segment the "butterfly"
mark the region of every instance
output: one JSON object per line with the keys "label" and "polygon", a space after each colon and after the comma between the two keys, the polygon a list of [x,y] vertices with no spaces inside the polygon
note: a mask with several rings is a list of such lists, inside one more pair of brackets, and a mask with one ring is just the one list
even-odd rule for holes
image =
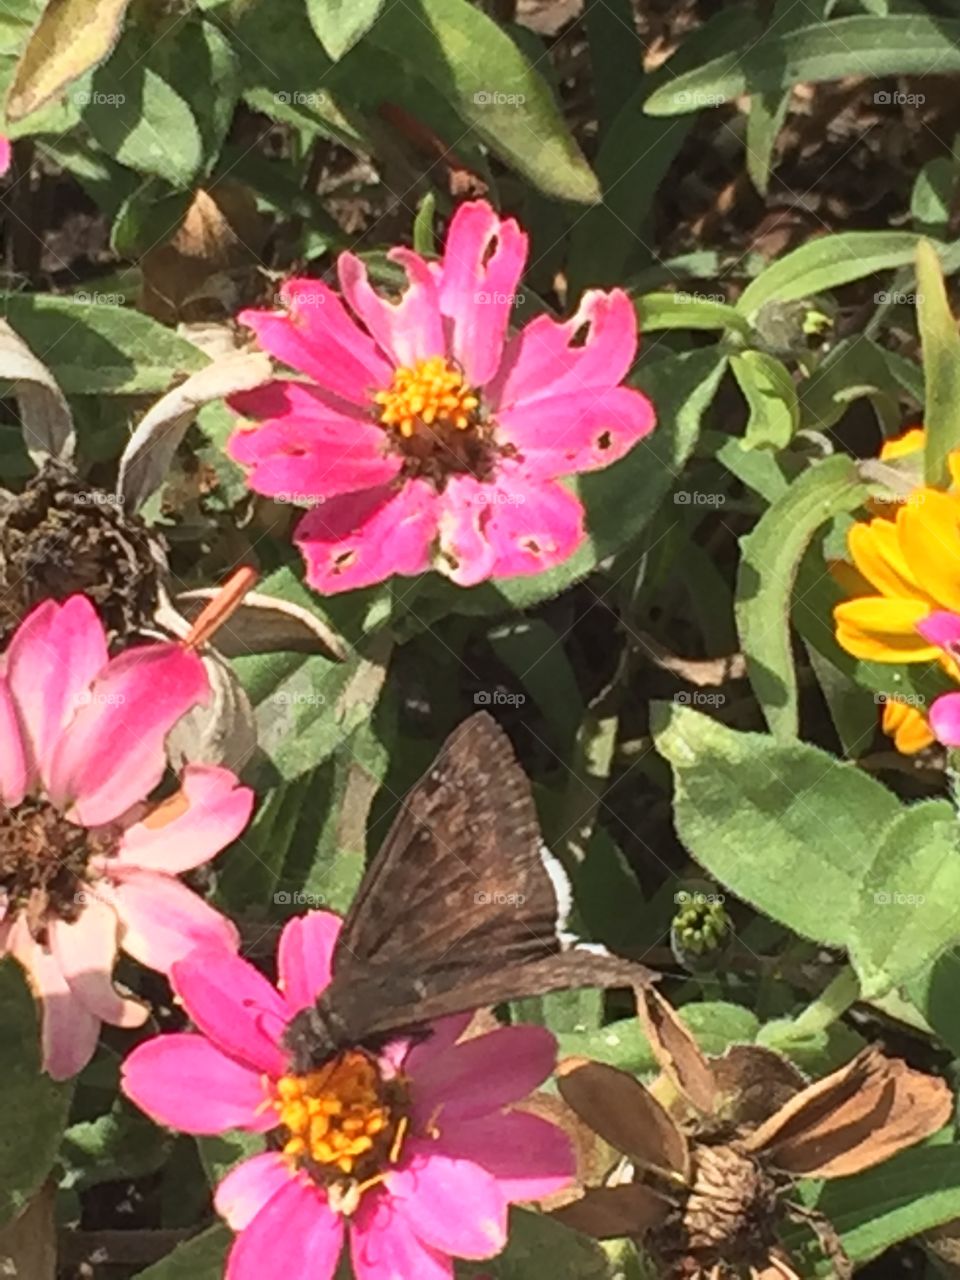
{"label": "butterfly", "polygon": [[486,712],[469,717],[448,737],[434,763],[403,801],[384,842],[365,875],[339,935],[332,959],[332,981],[311,1007],[294,1016],[283,1040],[292,1057],[294,1070],[304,1074],[348,1047],[378,1048],[394,1036],[421,1033],[435,1019],[524,997],[588,986],[645,986],[655,976],[647,968],[594,947],[574,945],[564,930],[571,897],[567,878],[542,841],[530,784],[505,733]]}

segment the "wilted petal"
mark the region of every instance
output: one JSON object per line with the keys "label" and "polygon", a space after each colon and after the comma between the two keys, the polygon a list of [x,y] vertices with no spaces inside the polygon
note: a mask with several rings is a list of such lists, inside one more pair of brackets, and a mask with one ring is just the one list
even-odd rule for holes
{"label": "wilted petal", "polygon": [[85,1067],[95,1053],[101,1022],[71,990],[53,953],[34,941],[21,918],[16,921],[7,938],[7,947],[25,969],[31,989],[42,1005],[42,1066],[55,1080],[69,1079]]}
{"label": "wilted petal", "polygon": [[87,900],[76,920],[71,922],[60,919],[52,920],[49,926],[50,946],[71,991],[96,1018],[117,1026],[129,1028],[140,1026],[146,1021],[149,1011],[147,1006],[136,1000],[124,998],[113,984],[113,969],[117,953],[118,920],[112,907],[97,899],[91,890],[86,893]]}
{"label": "wilted petal", "polygon": [[409,281],[398,302],[391,302],[377,294],[370,284],[366,265],[352,253],[342,253],[338,259],[338,274],[344,296],[381,348],[397,366],[410,366],[419,360],[444,354],[445,342],[436,284],[426,262],[417,253],[405,248],[394,248],[387,257],[403,266]]}
{"label": "wilted petal", "polygon": [[11,808],[22,802],[28,784],[27,758],[14,702],[7,678],[0,673],[0,803]]}
{"label": "wilted petal", "polygon": [[652,404],[642,393],[625,387],[615,386],[598,391],[594,389],[529,403],[503,411],[498,416],[498,435],[519,449],[525,474],[551,478],[605,467],[622,457],[655,426],[655,416]]}

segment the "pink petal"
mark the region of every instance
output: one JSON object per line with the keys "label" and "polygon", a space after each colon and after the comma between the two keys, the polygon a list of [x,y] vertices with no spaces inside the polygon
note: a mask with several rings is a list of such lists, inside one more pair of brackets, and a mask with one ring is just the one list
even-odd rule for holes
{"label": "pink petal", "polygon": [[114,904],[122,925],[121,948],[147,967],[167,974],[174,963],[185,958],[194,947],[224,947],[235,951],[239,945],[239,935],[234,924],[174,878],[152,871],[131,870],[116,874],[112,885]]}
{"label": "pink petal", "polygon": [[508,1202],[529,1201],[545,1197],[563,1189],[572,1181],[576,1171],[576,1161],[570,1140],[559,1127],[538,1116],[521,1111],[512,1111],[500,1116],[488,1116],[472,1121],[460,1121],[441,1130],[435,1149],[446,1155],[482,1166],[497,1179],[501,1193]]}
{"label": "pink petal", "polygon": [[960,746],[960,693],[950,693],[937,698],[933,703],[929,712],[930,725],[938,741],[945,746],[952,747]]}
{"label": "pink petal", "polygon": [[263,1106],[267,1096],[262,1079],[257,1072],[227,1056],[201,1035],[190,1033],[170,1033],[147,1040],[128,1055],[123,1063],[121,1086],[126,1096],[158,1123],[187,1133],[214,1134],[237,1128],[263,1133],[276,1125],[276,1112]]}
{"label": "pink petal", "polygon": [[605,389],[618,385],[629,371],[637,350],[637,328],[634,308],[626,292],[616,289],[609,292],[592,290],[584,294],[577,312],[570,320],[560,324],[547,316],[538,316],[509,342],[497,377],[488,390],[488,401],[501,412],[527,402],[569,394],[575,395],[592,388]]}
{"label": "pink petal", "polygon": [[0,136],[0,176],[6,175],[11,166],[12,160],[12,145],[10,139],[4,136]]}
{"label": "pink petal", "polygon": [[331,500],[307,513],[299,523],[294,540],[305,559],[308,585],[327,595],[380,582],[395,574],[409,576],[426,571],[430,565],[430,548],[436,534],[436,495],[431,486],[420,480],[406,481],[399,490],[382,487]]}
{"label": "pink petal", "polygon": [[473,1021],[474,1013],[470,1011],[462,1014],[449,1015],[430,1024],[430,1034],[422,1039],[414,1042],[405,1059],[404,1066],[408,1074],[416,1075],[422,1064],[426,1063],[433,1057],[444,1052],[457,1042]]}
{"label": "pink petal", "polygon": [[233,433],[228,443],[228,452],[235,461],[250,469],[249,483],[256,492],[305,506],[312,499],[326,498],[390,482],[403,464],[399,453],[388,453],[389,437],[384,430],[356,412],[332,406],[321,390],[293,382],[276,381],[230,400],[232,409],[264,423],[255,429],[243,428]]}
{"label": "pink petal", "polygon": [[392,371],[373,341],[353,320],[333,290],[319,280],[301,278],[288,280],[281,289],[281,301],[287,313],[247,310],[238,315],[239,322],[253,329],[261,346],[276,358],[305,373],[321,386],[355,404],[368,404],[374,390],[390,383]]}
{"label": "pink petal", "polygon": [[504,1028],[459,1043],[421,1064],[412,1080],[414,1113],[420,1123],[427,1124],[439,1109],[438,1124],[442,1132],[452,1122],[484,1116],[524,1099],[550,1075],[556,1063],[556,1040],[546,1028],[518,1025]]}
{"label": "pink petal", "polygon": [[0,674],[0,803],[11,808],[19,804],[25,795],[29,781],[25,751],[15,705],[8,681],[4,675]]}
{"label": "pink petal", "polygon": [[452,354],[464,370],[468,383],[477,388],[486,384],[496,373],[502,357],[509,319],[528,252],[528,240],[514,219],[501,220],[486,200],[461,204],[451,222],[446,239],[440,297],[443,314],[450,318],[452,330]]}
{"label": "pink petal", "polygon": [[409,1164],[387,1175],[387,1184],[393,1204],[421,1241],[440,1252],[456,1257],[478,1259],[492,1257],[504,1247],[507,1237],[507,1202],[494,1176],[478,1165],[438,1153],[429,1141],[411,1141],[407,1147]]}
{"label": "pink petal", "polygon": [[246,826],[254,804],[254,793],[250,788],[239,785],[237,777],[230,770],[213,765],[187,765],[181,776],[181,790],[172,797],[125,831],[113,864],[118,867],[136,867],[166,872],[171,875],[192,869],[208,861],[239,836]]}
{"label": "pink petal", "polygon": [[332,1280],[342,1247],[344,1226],[342,1216],[334,1213],[313,1184],[289,1179],[287,1185],[270,1198],[264,1207],[238,1236],[230,1253],[224,1280]]}
{"label": "pink petal", "polygon": [[279,1151],[266,1151],[236,1165],[218,1185],[214,1198],[215,1211],[237,1232],[244,1230],[270,1199],[287,1185],[292,1175],[291,1168]]}
{"label": "pink petal", "polygon": [[251,964],[227,948],[196,948],[171,968],[170,975],[172,985],[198,1029],[225,1053],[274,1078],[283,1075],[288,1057],[277,1046],[290,1015],[286,1003],[266,978]]}
{"label": "pink petal", "polygon": [[66,725],[80,708],[92,682],[107,665],[108,655],[104,630],[92,603],[85,596],[75,595],[62,604],[47,600],[33,610],[20,625],[11,640],[6,657],[6,674],[24,732],[31,762],[38,771],[45,787],[49,787],[51,758]]}
{"label": "pink petal", "polygon": [[459,585],[468,586],[491,577],[509,577],[533,574],[562,563],[575,552],[584,537],[583,508],[578,498],[558,482],[532,479],[519,470],[504,464],[494,483],[479,482],[470,476],[452,476],[441,499],[440,544],[448,575]]}
{"label": "pink petal", "polygon": [[350,1237],[352,1270],[355,1280],[406,1280],[414,1277],[418,1280],[452,1280],[454,1271],[451,1259],[422,1242],[389,1195],[366,1195],[351,1225]]}
{"label": "pink petal", "polygon": [[426,262],[414,251],[400,247],[392,249],[387,256],[404,267],[409,284],[397,302],[390,302],[376,293],[369,282],[366,265],[352,253],[341,253],[338,260],[338,276],[344,296],[382,349],[396,365],[411,366],[418,360],[444,354],[446,346],[436,284]]}
{"label": "pink petal", "polygon": [[655,422],[653,406],[643,394],[625,387],[613,387],[528,402],[498,414],[498,430],[501,437],[519,449],[525,474],[550,478],[604,467],[617,460],[653,429]]}
{"label": "pink petal", "polygon": [[949,652],[960,648],[960,615],[945,611],[936,611],[916,623],[916,629],[925,639]]}
{"label": "pink petal", "polygon": [[15,921],[7,937],[7,948],[23,967],[34,995],[42,1004],[42,1058],[44,1070],[57,1080],[69,1079],[83,1069],[94,1055],[102,1023],[71,991],[52,952],[33,941],[22,917]]}
{"label": "pink petal", "polygon": [[165,741],[168,731],[191,707],[209,698],[209,686],[201,658],[176,644],[151,644],[124,651],[110,663],[91,687],[89,700],[80,707],[52,752],[48,790],[53,803],[68,810],[68,816],[90,827],[113,821],[145,797],[161,780],[166,764]]}
{"label": "pink petal", "polygon": [[329,984],[331,979],[333,950],[342,925],[342,919],[332,912],[312,911],[292,919],[285,925],[280,938],[277,956],[279,979],[278,985],[283,992],[289,1011],[297,1012],[313,1004],[317,997]]}
{"label": "pink petal", "polygon": [[51,949],[73,995],[98,1019],[120,1027],[131,1028],[143,1025],[149,1014],[149,1008],[138,1001],[122,997],[113,984],[113,969],[117,953],[118,920],[112,907],[97,898],[91,888],[85,895],[87,900],[76,921],[68,923],[60,919],[52,921],[49,927]]}

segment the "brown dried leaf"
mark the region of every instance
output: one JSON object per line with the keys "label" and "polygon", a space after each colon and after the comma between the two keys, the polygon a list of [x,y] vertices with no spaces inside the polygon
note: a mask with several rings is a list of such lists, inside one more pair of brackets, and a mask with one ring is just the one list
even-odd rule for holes
{"label": "brown dried leaf", "polygon": [[9,122],[18,121],[49,101],[79,77],[105,59],[111,51],[119,35],[129,0],[49,0],[20,57],[6,101],[6,116]]}
{"label": "brown dried leaf", "polygon": [[34,354],[22,339],[5,320],[0,320],[0,379],[12,383],[18,402],[25,445],[35,463],[40,465],[48,456],[68,463],[74,453],[75,437],[71,411],[61,390],[49,369]]}
{"label": "brown dried leaf", "polygon": [[55,1280],[57,1267],[56,1228],[54,1217],[54,1186],[48,1183],[15,1219],[0,1229],[0,1276],[21,1277],[25,1280]]}
{"label": "brown dried leaf", "polygon": [[747,1141],[748,1150],[762,1153],[777,1167],[794,1175],[828,1178],[843,1177],[868,1169],[940,1130],[952,1114],[953,1098],[945,1082],[912,1069],[900,1060],[887,1059],[876,1047],[867,1048],[843,1068],[802,1091],[759,1128]]}
{"label": "brown dried leaf", "polygon": [[566,1226],[598,1239],[610,1239],[624,1237],[639,1237],[662,1223],[671,1207],[671,1202],[650,1188],[639,1184],[631,1183],[616,1186],[588,1189],[581,1197],[554,1211],[550,1215]]}
{"label": "brown dried leaf", "polygon": [[[227,657],[270,652],[318,652],[338,661],[344,661],[348,655],[347,643],[317,616],[305,608],[284,600],[257,593],[249,593],[229,622],[217,633],[216,646]],[[180,593],[173,599],[174,607],[190,622],[217,593],[218,588],[203,588]]]}
{"label": "brown dried leaf", "polygon": [[718,1094],[711,1066],[697,1044],[694,1037],[665,998],[651,987],[637,989],[636,994],[638,1014],[658,1063],[684,1097],[703,1115],[714,1115],[718,1102]]}
{"label": "brown dried leaf", "polygon": [[603,1183],[611,1169],[618,1163],[623,1163],[623,1158],[591,1128],[578,1115],[563,1099],[555,1094],[539,1091],[524,1101],[519,1109],[543,1118],[561,1129],[570,1140],[575,1154],[576,1170],[573,1183],[568,1187],[538,1202],[543,1211],[552,1211],[578,1199],[586,1187]]}
{"label": "brown dried leaf", "polygon": [[556,1073],[559,1091],[566,1102],[598,1135],[639,1167],[677,1174],[686,1181],[690,1170],[690,1156],[686,1139],[669,1114],[634,1077],[612,1066],[581,1058],[569,1058],[559,1062]]}
{"label": "brown dried leaf", "polygon": [[732,1045],[721,1057],[711,1059],[712,1072],[719,1096],[717,1109],[721,1117],[735,1125],[752,1129],[765,1121],[807,1085],[806,1079],[794,1065],[773,1050],[759,1045]]}

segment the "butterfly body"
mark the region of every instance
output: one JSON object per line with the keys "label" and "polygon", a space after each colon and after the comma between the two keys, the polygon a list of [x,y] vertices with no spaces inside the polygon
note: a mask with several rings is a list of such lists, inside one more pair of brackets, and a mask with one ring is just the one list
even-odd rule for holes
{"label": "butterfly body", "polygon": [[332,981],[313,1006],[297,1015],[288,1026],[284,1039],[297,1070],[309,1070],[346,1048],[379,1046],[394,1036],[424,1034],[423,1027],[439,1018],[524,997],[584,986],[644,985],[652,975],[642,966],[596,950],[569,946],[565,930],[569,894],[562,870],[543,845],[530,785],[505,734],[486,712],[471,716],[449,736],[433,766],[406,797],[381,848],[365,876],[338,939],[332,962]]}

